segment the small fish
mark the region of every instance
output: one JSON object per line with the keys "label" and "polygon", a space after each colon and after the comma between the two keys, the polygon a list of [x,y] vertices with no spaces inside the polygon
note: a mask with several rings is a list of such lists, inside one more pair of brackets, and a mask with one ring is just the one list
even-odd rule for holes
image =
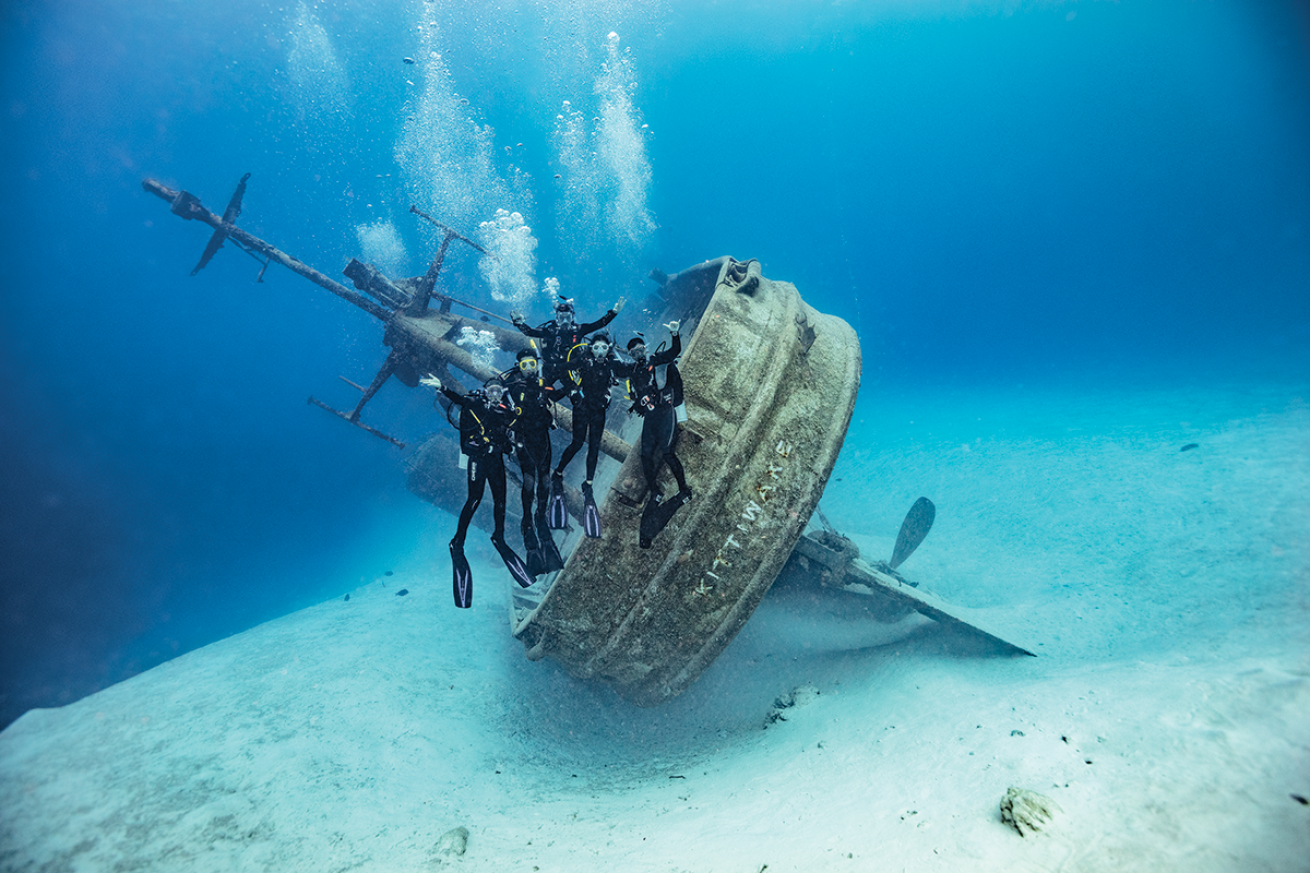
{"label": "small fish", "polygon": [[1184,452],[1198,448],[1200,444],[1194,443],[1190,443],[1181,447],[1179,451]]}
{"label": "small fish", "polygon": [[409,57],[403,57],[403,62],[408,65],[412,65],[416,63],[413,58]]}
{"label": "small fish", "polygon": [[384,575],[387,576],[391,576],[393,575],[393,571],[389,570],[385,571]]}
{"label": "small fish", "polygon": [[409,593],[407,589],[402,589],[396,592],[396,596],[405,596]]}
{"label": "small fish", "polygon": [[348,602],[350,599],[350,594],[347,593],[344,597],[344,601]]}

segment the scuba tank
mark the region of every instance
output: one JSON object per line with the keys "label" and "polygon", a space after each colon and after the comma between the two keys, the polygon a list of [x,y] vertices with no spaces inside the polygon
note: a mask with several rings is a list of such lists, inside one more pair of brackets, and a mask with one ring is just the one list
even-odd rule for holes
{"label": "scuba tank", "polygon": [[665,385],[660,391],[660,396],[662,401],[674,407],[682,407],[684,400],[683,381],[676,362],[670,362],[666,367]]}

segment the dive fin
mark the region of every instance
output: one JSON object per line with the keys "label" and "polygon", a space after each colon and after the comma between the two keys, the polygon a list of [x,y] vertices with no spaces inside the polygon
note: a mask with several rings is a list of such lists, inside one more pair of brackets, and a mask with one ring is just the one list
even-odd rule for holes
{"label": "dive fin", "polygon": [[544,516],[537,519],[537,534],[544,568],[542,573],[552,573],[563,569],[564,561],[553,539],[552,533]]}
{"label": "dive fin", "polygon": [[561,530],[568,530],[568,514],[564,496],[564,488],[562,475],[554,474],[551,478],[550,497],[548,515],[548,521],[550,529]]}
{"label": "dive fin", "polygon": [[472,584],[471,571],[461,546],[452,541],[450,545],[450,551],[453,567],[453,589],[455,606],[459,608],[470,608],[472,598]]}
{"label": "dive fin", "polygon": [[530,521],[525,519],[522,528],[525,551],[526,572],[534,578],[547,572],[539,538]]}
{"label": "dive fin", "polygon": [[639,546],[644,549],[650,548],[653,541],[667,525],[678,510],[692,498],[691,490],[683,490],[663,502],[652,499],[648,501],[641,518],[639,534]]}
{"label": "dive fin", "polygon": [[894,570],[914,552],[924,539],[929,531],[935,518],[935,506],[927,497],[920,497],[911,508],[901,526],[889,566]]}
{"label": "dive fin", "polygon": [[501,537],[492,537],[492,543],[496,548],[515,582],[524,588],[530,587],[535,580],[528,571],[522,560]]}
{"label": "dive fin", "polygon": [[582,490],[584,497],[584,534],[590,538],[601,538],[602,534],[601,520],[591,485],[583,483]]}

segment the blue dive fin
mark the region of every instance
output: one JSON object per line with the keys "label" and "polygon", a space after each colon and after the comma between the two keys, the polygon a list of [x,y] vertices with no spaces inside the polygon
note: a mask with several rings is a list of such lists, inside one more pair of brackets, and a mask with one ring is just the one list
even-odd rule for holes
{"label": "blue dive fin", "polygon": [[492,541],[511,575],[520,586],[526,588],[532,585],[535,580],[529,573],[522,560],[502,538],[492,536]]}
{"label": "blue dive fin", "polygon": [[692,498],[691,490],[682,490],[672,497],[660,502],[654,499],[648,500],[641,518],[639,534],[639,546],[644,549],[650,548],[653,541],[666,526],[681,507]]}
{"label": "blue dive fin", "polygon": [[591,485],[585,483],[581,488],[584,496],[584,534],[590,538],[601,538],[602,534],[601,521],[597,505],[595,501]]}
{"label": "blue dive fin", "polygon": [[452,541],[450,545],[450,551],[453,567],[453,589],[455,605],[459,608],[470,608],[472,598],[472,582],[471,571],[461,546]]}
{"label": "blue dive fin", "polygon": [[563,569],[564,561],[553,539],[553,535],[545,517],[544,516],[537,518],[537,534],[540,547],[540,552],[543,562],[543,573],[552,573]]}
{"label": "blue dive fin", "polygon": [[548,515],[549,528],[557,530],[568,530],[568,514],[564,496],[564,488],[562,476],[552,474]]}

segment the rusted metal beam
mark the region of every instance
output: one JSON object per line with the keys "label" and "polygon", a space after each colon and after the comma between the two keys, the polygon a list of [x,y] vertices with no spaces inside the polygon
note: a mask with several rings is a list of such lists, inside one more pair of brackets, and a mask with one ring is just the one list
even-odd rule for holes
{"label": "rusted metal beam", "polygon": [[311,395],[306,402],[319,407],[334,414],[349,423],[402,449],[406,447],[405,443],[390,436],[368,425],[364,424],[350,414],[338,410],[315,398]]}
{"label": "rusted metal beam", "polygon": [[909,584],[904,580],[869,565],[849,551],[839,551],[821,543],[812,536],[806,535],[798,540],[794,553],[827,570],[831,576],[822,583],[827,587],[839,589],[850,593],[885,597],[898,604],[934,620],[974,636],[979,636],[1013,653],[1034,656],[1033,652],[1007,640],[998,634],[982,626],[979,619],[969,609],[946,603],[934,595]]}
{"label": "rusted metal beam", "polygon": [[170,203],[174,213],[187,220],[198,220],[224,233],[225,237],[248,251],[257,252],[270,260],[274,261],[383,321],[392,317],[390,312],[367,298],[344,286],[265,241],[224,220],[204,207],[197,197],[187,192],[172,189],[153,179],[145,179],[142,183],[143,189]]}

